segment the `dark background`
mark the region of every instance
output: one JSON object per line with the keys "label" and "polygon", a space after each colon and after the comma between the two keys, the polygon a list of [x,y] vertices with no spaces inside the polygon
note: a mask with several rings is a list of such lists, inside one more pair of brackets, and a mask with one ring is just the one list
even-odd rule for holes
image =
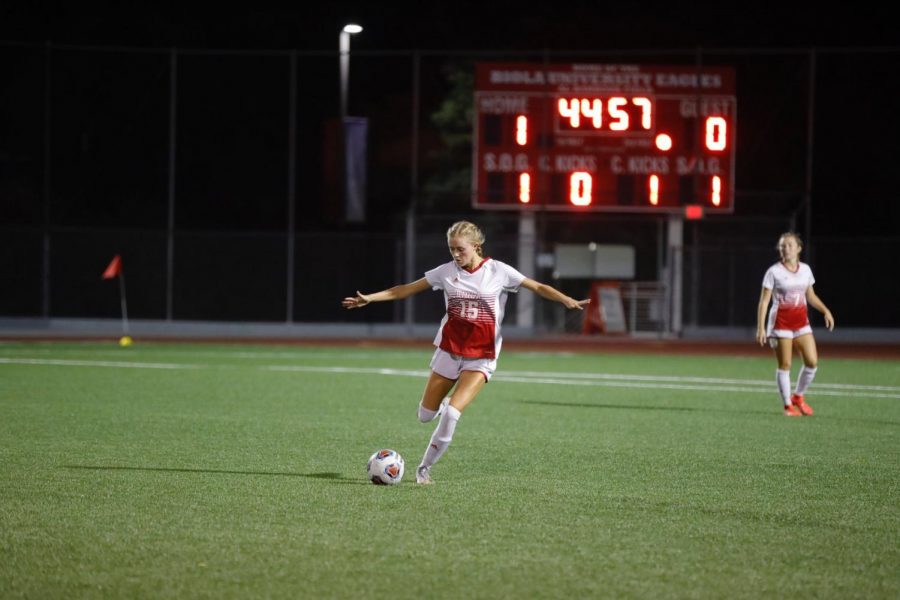
{"label": "dark background", "polygon": [[604,3],[575,0],[564,3],[476,2],[467,0],[454,2],[325,2],[274,8],[262,3],[252,7],[237,7],[224,3],[97,2],[67,3],[7,1],[0,7],[1,39],[129,46],[240,49],[255,48],[317,50],[335,48],[337,32],[348,22],[357,22],[365,27],[365,35],[354,40],[354,48],[388,50],[409,49],[528,50],[548,48],[585,50],[623,48],[805,47],[896,46],[897,34],[892,10],[886,4],[861,2],[836,8],[810,4],[760,2],[728,3]]}
{"label": "dark background", "polygon": [[[515,262],[516,216],[470,211],[468,195],[445,184],[454,172],[464,178],[471,154],[455,152],[433,117],[454,89],[449,74],[469,69],[475,60],[591,62],[704,63],[733,65],[739,74],[736,214],[686,225],[686,321],[701,325],[752,324],[761,273],[777,258],[772,248],[779,232],[791,226],[811,235],[806,254],[820,280],[816,287],[845,325],[900,326],[900,316],[872,309],[868,296],[897,297],[899,289],[891,277],[900,221],[894,171],[898,122],[890,90],[900,48],[887,9],[855,5],[840,12],[769,5],[690,7],[674,3],[655,7],[576,2],[528,8],[518,3],[337,2],[286,9],[139,3],[80,4],[7,2],[0,5],[0,229],[0,316],[118,316],[118,295],[97,277],[113,253],[125,257],[132,317],[151,318],[293,321],[386,320],[401,318],[399,307],[380,306],[362,316],[342,314],[334,300],[356,289],[381,289],[404,277],[404,216],[415,195],[419,234],[417,273],[445,259],[441,233],[451,219],[466,217],[484,224],[495,256]],[[352,39],[350,113],[370,118],[368,218],[364,224],[347,223],[327,174],[334,169],[332,126],[338,115],[337,34],[351,20],[366,28]],[[551,251],[555,241],[637,244],[639,280],[655,280],[661,267],[659,217],[543,214],[539,219],[541,251]],[[178,48],[173,283],[171,313],[166,303],[168,218],[170,58]],[[297,164],[287,165],[289,53],[296,50],[298,81]],[[412,148],[413,58],[420,60],[417,185],[413,190]],[[294,211],[295,297],[286,305],[289,209]],[[812,146],[808,144],[810,60],[814,57],[816,78]],[[804,203],[808,159],[812,159],[811,206]],[[432,319],[430,304],[417,308],[416,320]],[[874,290],[865,296],[853,292],[863,282]],[[290,195],[288,170],[296,174],[296,190]]]}

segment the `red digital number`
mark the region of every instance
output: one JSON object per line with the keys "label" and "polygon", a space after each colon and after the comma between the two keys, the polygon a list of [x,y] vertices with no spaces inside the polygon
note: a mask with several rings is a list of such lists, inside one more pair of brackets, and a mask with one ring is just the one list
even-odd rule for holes
{"label": "red digital number", "polygon": [[641,111],[641,127],[646,130],[650,130],[652,127],[652,104],[649,98],[643,97],[632,98],[632,103],[636,106],[640,107]]}
{"label": "red digital number", "polygon": [[649,200],[652,205],[656,206],[659,202],[659,177],[654,174],[649,176],[648,182],[649,194]]}
{"label": "red digital number", "polygon": [[558,114],[568,122],[569,127],[575,130],[588,123],[596,130],[604,128],[604,110],[609,119],[607,128],[611,131],[627,131],[632,128],[631,115],[626,109],[630,105],[640,109],[639,125],[641,129],[650,131],[653,127],[653,103],[648,97],[635,97],[630,99],[622,96],[614,96],[605,101],[601,98],[558,98],[557,103]]}
{"label": "red digital number", "polygon": [[722,181],[719,175],[714,175],[711,180],[711,201],[713,205],[718,207],[721,203]]}
{"label": "red digital number", "polygon": [[528,134],[528,121],[527,117],[523,115],[519,115],[516,119],[516,143],[520,146],[524,146],[527,144]]}
{"label": "red digital number", "polygon": [[610,130],[615,131],[626,131],[629,127],[629,116],[627,112],[622,109],[628,102],[626,98],[622,97],[614,97],[609,99],[607,105],[609,114],[612,119],[609,125]]}
{"label": "red digital number", "polygon": [[581,99],[581,114],[585,117],[591,119],[594,128],[599,130],[602,126],[602,101],[596,98],[591,100],[585,99]]}
{"label": "red digital number", "polygon": [[568,118],[572,128],[578,128],[580,124],[581,106],[579,99],[574,98],[569,101],[564,98],[559,98],[558,105],[559,114],[565,118]]}
{"label": "red digital number", "polygon": [[592,176],[587,172],[580,171],[571,173],[570,180],[570,203],[575,206],[589,206],[592,202]]}
{"label": "red digital number", "polygon": [[521,173],[519,176],[519,202],[525,204],[529,203],[531,199],[530,188],[531,179],[529,173]]}
{"label": "red digital number", "polygon": [[727,145],[727,123],[723,117],[714,116],[706,118],[705,129],[705,141],[707,149],[714,151],[721,151],[725,149]]}

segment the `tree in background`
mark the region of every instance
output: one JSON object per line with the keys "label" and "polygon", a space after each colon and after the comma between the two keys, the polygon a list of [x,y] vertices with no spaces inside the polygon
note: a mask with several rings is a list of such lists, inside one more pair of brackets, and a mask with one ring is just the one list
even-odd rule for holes
{"label": "tree in background", "polygon": [[426,176],[422,191],[423,202],[428,209],[445,210],[458,210],[468,206],[471,190],[472,124],[473,114],[474,68],[471,62],[448,62],[443,69],[444,76],[449,85],[448,93],[440,106],[430,117],[442,145],[429,155],[430,173]]}

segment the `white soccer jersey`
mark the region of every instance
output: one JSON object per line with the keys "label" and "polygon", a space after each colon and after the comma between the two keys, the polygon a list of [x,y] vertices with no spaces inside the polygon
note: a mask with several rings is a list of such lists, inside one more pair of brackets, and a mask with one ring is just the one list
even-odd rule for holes
{"label": "white soccer jersey", "polygon": [[451,261],[425,273],[425,277],[434,290],[444,290],[446,312],[434,341],[434,345],[452,354],[468,358],[496,358],[499,354],[502,342],[500,327],[503,318],[508,292],[516,293],[526,277],[509,265],[486,257],[481,264],[471,272]]}
{"label": "white soccer jersey", "polygon": [[814,284],[815,280],[810,268],[807,264],[800,262],[796,271],[792,272],[783,263],[779,262],[770,267],[765,274],[762,284],[764,288],[772,290],[772,305],[768,315],[767,332],[771,337],[773,330],[783,330],[796,331],[809,325],[806,296],[807,289]]}

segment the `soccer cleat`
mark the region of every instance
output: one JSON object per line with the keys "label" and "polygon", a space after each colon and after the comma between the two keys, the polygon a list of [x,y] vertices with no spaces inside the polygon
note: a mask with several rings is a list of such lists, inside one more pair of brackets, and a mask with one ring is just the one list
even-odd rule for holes
{"label": "soccer cleat", "polygon": [[792,404],[784,407],[784,413],[783,411],[784,416],[791,417],[797,417],[802,416],[802,413]]}
{"label": "soccer cleat", "polygon": [[416,484],[427,485],[434,483],[430,475],[430,467],[420,466],[416,470]]}
{"label": "soccer cleat", "polygon": [[805,403],[803,395],[793,394],[791,398],[792,405],[798,409],[803,415],[808,416],[812,416],[814,412],[812,408],[806,403]]}

